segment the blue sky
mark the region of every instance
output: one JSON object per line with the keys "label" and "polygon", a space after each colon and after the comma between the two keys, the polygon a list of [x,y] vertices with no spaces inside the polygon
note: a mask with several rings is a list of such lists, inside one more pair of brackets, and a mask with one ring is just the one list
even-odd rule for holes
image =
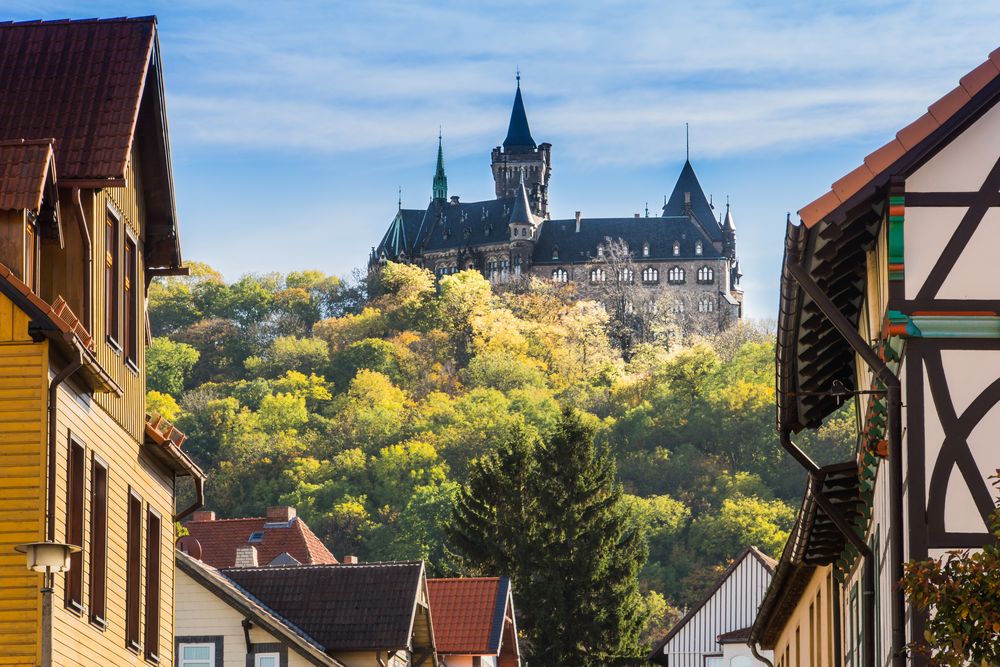
{"label": "blue sky", "polygon": [[784,216],[814,199],[1000,46],[1000,2],[901,2],[657,1],[557,2],[308,2],[201,1],[80,3],[6,1],[6,18],[23,19],[158,14],[164,60],[175,177],[185,259],[209,262],[231,279],[248,272],[315,268],[342,275],[363,264],[395,212],[397,187],[402,187],[404,206],[423,207],[430,194],[438,128],[443,125],[450,192],[470,201],[493,196],[488,152],[504,138],[518,65],[533,138],[554,144],[550,202],[554,217],[627,215],[657,206],[671,188],[684,160],[684,122],[691,123],[691,159],[703,185],[717,203],[730,197],[737,226],[748,313],[757,319],[775,316]]}

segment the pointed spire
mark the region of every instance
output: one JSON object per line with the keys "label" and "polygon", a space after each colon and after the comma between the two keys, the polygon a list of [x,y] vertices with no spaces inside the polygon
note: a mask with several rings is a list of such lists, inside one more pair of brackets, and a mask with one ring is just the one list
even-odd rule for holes
{"label": "pointed spire", "polygon": [[678,177],[673,190],[663,207],[663,216],[676,218],[687,217],[695,219],[713,241],[721,240],[722,236],[720,227],[708,198],[699,181],[690,162],[686,161]]}
{"label": "pointed spire", "polygon": [[726,211],[724,219],[722,225],[723,231],[735,231],[735,226],[731,212],[730,207],[727,195]]}
{"label": "pointed spire", "polygon": [[535,149],[537,146],[531,135],[522,98],[520,86],[520,73],[518,69],[516,76],[517,85],[514,102],[511,113],[507,135],[503,143],[505,149],[517,148],[526,149]]}
{"label": "pointed spire", "polygon": [[439,143],[437,155],[437,162],[436,169],[433,181],[433,198],[436,200],[447,200],[447,180],[444,168],[442,135],[440,127],[439,129]]}
{"label": "pointed spire", "polygon": [[518,191],[516,195],[513,209],[509,221],[510,224],[535,224],[535,218],[532,213],[525,187],[522,173],[519,179]]}

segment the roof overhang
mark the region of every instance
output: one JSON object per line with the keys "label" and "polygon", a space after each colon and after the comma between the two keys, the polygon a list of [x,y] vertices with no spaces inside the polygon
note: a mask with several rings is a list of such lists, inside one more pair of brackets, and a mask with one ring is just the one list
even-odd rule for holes
{"label": "roof overhang", "polygon": [[159,416],[151,416],[147,415],[145,425],[145,438],[144,443],[147,447],[147,451],[158,461],[168,469],[178,475],[187,476],[202,480],[206,479],[206,475],[200,468],[180,447],[187,437],[166,420]]}

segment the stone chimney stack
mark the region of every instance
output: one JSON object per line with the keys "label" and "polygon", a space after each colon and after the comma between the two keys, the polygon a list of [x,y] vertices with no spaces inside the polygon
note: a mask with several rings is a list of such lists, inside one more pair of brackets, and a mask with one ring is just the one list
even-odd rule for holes
{"label": "stone chimney stack", "polygon": [[256,547],[252,545],[242,545],[237,548],[236,553],[234,567],[258,567],[258,556]]}
{"label": "stone chimney stack", "polygon": [[575,211],[575,229],[576,233],[579,233],[581,228],[581,211]]}
{"label": "stone chimney stack", "polygon": [[193,513],[191,520],[194,521],[213,521],[216,519],[214,511],[202,510],[198,510]]}
{"label": "stone chimney stack", "polygon": [[342,560],[342,564],[349,565],[359,564],[359,558],[355,555],[345,555]]}
{"label": "stone chimney stack", "polygon": [[272,507],[268,507],[266,517],[268,522],[288,522],[296,517],[296,510],[294,507],[284,506],[274,506]]}

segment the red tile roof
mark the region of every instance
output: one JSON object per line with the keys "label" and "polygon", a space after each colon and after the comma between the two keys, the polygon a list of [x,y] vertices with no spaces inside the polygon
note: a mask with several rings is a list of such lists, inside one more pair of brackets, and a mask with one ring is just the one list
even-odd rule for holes
{"label": "red tile roof", "polygon": [[0,99],[7,101],[0,117],[0,139],[52,137],[56,138],[56,160],[60,176],[65,179],[124,179],[148,66],[155,39],[155,17],[100,20],[10,22],[0,23]]}
{"label": "red tile roof", "polygon": [[470,578],[428,579],[432,621],[438,654],[495,655],[499,652],[509,590],[509,579],[496,577],[492,578]]}
{"label": "red tile roof", "polygon": [[861,165],[833,184],[830,191],[801,208],[798,213],[806,227],[811,227],[831,213],[883,173],[894,163],[955,115],[979,92],[1000,75],[1000,47],[989,55],[988,59],[962,78],[958,86],[929,106],[928,112],[899,131],[894,139],[867,156]]}
{"label": "red tile roof", "polygon": [[256,532],[263,532],[263,540],[252,544],[257,548],[258,562],[262,565],[267,565],[276,557],[286,552],[303,564],[336,564],[337,560],[301,518],[295,517],[287,523],[270,522],[266,517],[205,520],[190,520],[185,525],[191,535],[199,541],[202,549],[201,560],[218,569],[235,566],[237,548],[249,544],[249,537]]}
{"label": "red tile roof", "polygon": [[45,186],[50,173],[50,165],[54,169],[53,161],[52,139],[32,140],[19,140],[0,141],[0,209],[18,210],[22,209],[36,211],[41,207]]}

